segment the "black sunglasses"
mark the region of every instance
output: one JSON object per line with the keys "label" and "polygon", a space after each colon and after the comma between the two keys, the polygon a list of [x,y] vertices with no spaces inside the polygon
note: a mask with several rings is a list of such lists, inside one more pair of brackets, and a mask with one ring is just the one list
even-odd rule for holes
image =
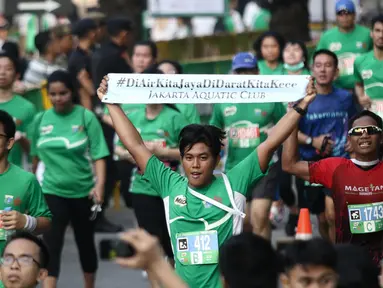
{"label": "black sunglasses", "polygon": [[369,135],[373,135],[382,133],[382,129],[376,126],[372,125],[368,126],[358,126],[351,128],[348,132],[349,135],[352,136],[361,136],[365,133],[367,133]]}

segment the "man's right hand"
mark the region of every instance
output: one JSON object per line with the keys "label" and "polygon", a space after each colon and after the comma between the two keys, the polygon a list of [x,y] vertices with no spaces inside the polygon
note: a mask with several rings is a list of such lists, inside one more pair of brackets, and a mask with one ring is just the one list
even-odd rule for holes
{"label": "man's right hand", "polygon": [[359,98],[359,102],[362,107],[366,109],[370,109],[372,105],[372,101],[371,101],[370,97],[365,94],[364,96]]}
{"label": "man's right hand", "polygon": [[108,76],[104,76],[103,80],[102,80],[98,89],[97,90],[97,95],[100,100],[102,100],[107,92],[108,88],[108,80],[109,80]]}
{"label": "man's right hand", "polygon": [[323,152],[321,151],[322,149],[323,142],[324,142],[326,137],[330,137],[330,135],[326,134],[325,135],[321,135],[313,138],[312,146],[317,150],[321,152],[326,155],[330,155],[332,151],[334,143],[335,142],[330,139],[328,139],[327,144]]}

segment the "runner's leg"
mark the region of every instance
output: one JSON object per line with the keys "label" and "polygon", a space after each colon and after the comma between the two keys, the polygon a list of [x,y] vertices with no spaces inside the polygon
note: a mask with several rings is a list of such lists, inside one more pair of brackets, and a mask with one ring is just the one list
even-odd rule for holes
{"label": "runner's leg", "polygon": [[47,288],[56,288],[59,275],[60,271],[61,255],[64,242],[64,236],[70,220],[70,209],[68,199],[53,195],[45,194],[45,198],[48,206],[53,216],[52,219],[51,227],[48,231],[43,234],[43,238],[48,248],[50,259],[48,266],[48,277],[44,281],[42,287]]}
{"label": "runner's leg", "polygon": [[334,202],[331,196],[326,193],[325,202],[325,214],[328,226],[329,232],[329,237],[331,241],[331,242],[335,244],[336,240],[335,212],[335,209]]}

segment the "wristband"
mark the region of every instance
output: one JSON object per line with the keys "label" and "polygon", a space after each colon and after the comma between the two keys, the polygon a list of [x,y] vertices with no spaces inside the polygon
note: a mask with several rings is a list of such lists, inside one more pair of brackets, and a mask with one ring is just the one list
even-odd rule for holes
{"label": "wristband", "polygon": [[26,230],[30,232],[32,232],[36,229],[37,225],[37,219],[35,217],[28,215],[24,214],[24,215],[26,218],[26,223],[24,227],[24,230]]}
{"label": "wristband", "polygon": [[303,109],[298,106],[298,104],[295,104],[293,107],[294,110],[302,116],[305,116],[306,112],[307,114],[307,109]]}

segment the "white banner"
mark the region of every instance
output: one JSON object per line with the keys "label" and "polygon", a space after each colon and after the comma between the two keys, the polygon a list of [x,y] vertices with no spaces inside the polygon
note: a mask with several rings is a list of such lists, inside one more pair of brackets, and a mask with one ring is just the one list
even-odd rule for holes
{"label": "white banner", "polygon": [[214,75],[170,74],[109,74],[108,89],[107,93],[103,99],[104,103],[133,104],[168,104],[179,103],[192,104],[233,103],[255,103],[278,102],[294,102],[304,97],[309,78],[307,75],[300,76],[282,75]]}

